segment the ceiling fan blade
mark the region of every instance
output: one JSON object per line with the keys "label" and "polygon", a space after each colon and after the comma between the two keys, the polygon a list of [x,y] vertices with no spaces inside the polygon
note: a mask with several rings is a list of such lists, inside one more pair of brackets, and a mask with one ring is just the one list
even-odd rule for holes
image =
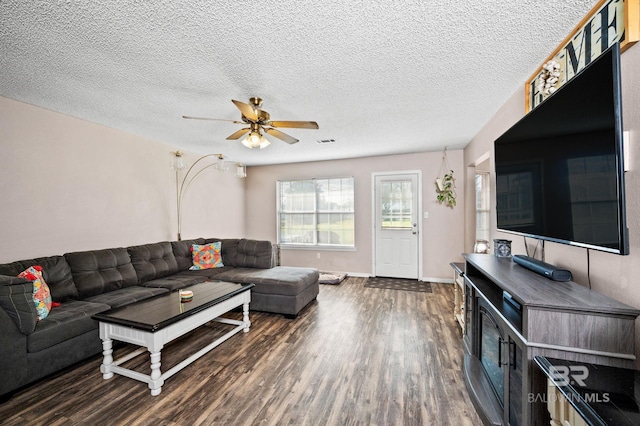
{"label": "ceiling fan blade", "polygon": [[293,128],[314,129],[319,129],[318,123],[311,121],[272,121],[268,123],[270,126],[278,128]]}
{"label": "ceiling fan blade", "polygon": [[241,112],[243,116],[250,120],[251,121],[257,121],[258,117],[252,106],[243,102],[235,100],[231,100]]}
{"label": "ceiling fan blade", "polygon": [[228,140],[236,140],[240,138],[246,134],[250,131],[250,128],[244,128],[235,132],[226,138]]}
{"label": "ceiling fan blade", "polygon": [[264,128],[265,132],[270,135],[275,137],[285,142],[290,144],[294,144],[298,142],[299,140],[275,129],[273,128]]}
{"label": "ceiling fan blade", "polygon": [[187,119],[201,120],[214,121],[220,121],[231,122],[237,124],[244,124],[243,122],[235,120],[221,119],[211,118],[205,117],[185,116],[183,114],[182,118]]}

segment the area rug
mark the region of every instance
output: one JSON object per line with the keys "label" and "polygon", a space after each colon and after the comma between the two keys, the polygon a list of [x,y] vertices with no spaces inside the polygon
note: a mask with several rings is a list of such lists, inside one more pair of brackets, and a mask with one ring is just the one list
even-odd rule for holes
{"label": "area rug", "polygon": [[330,272],[320,272],[319,284],[327,284],[338,285],[344,280],[347,275],[346,273]]}
{"label": "area rug", "polygon": [[391,278],[383,277],[369,277],[364,286],[370,288],[387,289],[409,291],[423,292],[432,293],[431,283],[408,279]]}

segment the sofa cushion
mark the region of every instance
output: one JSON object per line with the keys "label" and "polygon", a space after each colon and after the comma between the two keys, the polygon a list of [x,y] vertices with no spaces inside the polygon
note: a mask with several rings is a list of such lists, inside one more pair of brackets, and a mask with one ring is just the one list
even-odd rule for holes
{"label": "sofa cushion", "polygon": [[11,262],[13,263],[1,264],[0,265],[0,275],[6,276],[10,276],[14,277],[18,275],[22,270],[27,269],[21,265],[20,262]]}
{"label": "sofa cushion", "polygon": [[235,266],[240,267],[259,268],[266,269],[272,267],[272,257],[273,251],[271,241],[261,241],[257,240],[241,239],[238,245],[236,261]]}
{"label": "sofa cushion", "polygon": [[178,265],[178,270],[181,271],[188,270],[193,264],[192,259],[191,246],[194,244],[205,244],[205,240],[202,238],[197,239],[177,241],[172,241],[171,244],[174,256]]}
{"label": "sofa cushion", "polygon": [[25,279],[11,276],[0,275],[0,306],[15,323],[18,329],[21,333],[26,335],[30,334],[35,330],[37,319],[37,315],[33,301],[33,283]]}
{"label": "sofa cushion", "polygon": [[169,292],[166,288],[149,287],[137,286],[133,286],[112,291],[100,294],[86,299],[86,301],[108,305],[111,308],[116,308],[153,297],[162,294]]}
{"label": "sofa cushion", "polygon": [[209,238],[204,240],[204,243],[207,244],[220,241],[222,246],[222,261],[225,266],[239,266],[236,264],[238,247],[240,240],[238,239],[229,239]]}
{"label": "sofa cushion", "polygon": [[218,268],[213,268],[198,270],[189,270],[180,272],[171,276],[171,278],[183,277],[200,277],[205,280],[210,279],[217,280],[218,275],[227,271],[235,269],[234,267],[225,266]]}
{"label": "sofa cushion", "polygon": [[79,295],[73,279],[71,269],[65,258],[59,255],[18,261],[13,263],[0,265],[0,274],[17,276],[22,271],[31,266],[38,265],[42,267],[43,276],[50,289],[52,300],[55,302],[60,302],[71,299],[78,299]]}
{"label": "sofa cushion", "polygon": [[81,299],[85,299],[94,296],[119,289],[136,285],[138,281],[135,271],[126,248],[114,248],[101,250],[68,253],[64,255],[71,269],[75,284]]}
{"label": "sofa cushion", "polygon": [[179,273],[170,276],[149,281],[145,282],[140,286],[149,287],[164,288],[171,291],[184,288],[207,280],[207,277],[203,276],[192,275],[188,276],[184,274]]}
{"label": "sofa cushion", "polygon": [[242,283],[252,283],[256,286],[250,290],[254,293],[275,294],[290,296],[295,296],[311,285],[318,282],[319,276],[319,270],[312,268],[279,266],[267,269],[243,268],[238,268],[232,269],[216,276],[216,279],[227,281]]}
{"label": "sofa cushion", "polygon": [[130,255],[132,264],[135,269],[140,284],[150,280],[164,277],[175,273],[179,270],[177,261],[173,253],[171,242],[161,242],[129,247],[127,249]]}
{"label": "sofa cushion", "polygon": [[191,252],[192,250],[193,265],[188,269],[193,270],[199,270],[204,269],[219,268],[224,266],[221,254],[221,242],[214,242],[207,244],[200,245],[196,244],[192,245]]}
{"label": "sofa cushion", "polygon": [[27,344],[27,351],[34,353],[53,346],[91,330],[97,328],[97,323],[92,319],[92,315],[110,309],[108,305],[83,301],[76,301],[72,300],[64,303],[57,307],[44,319],[37,324],[34,332],[28,337]]}

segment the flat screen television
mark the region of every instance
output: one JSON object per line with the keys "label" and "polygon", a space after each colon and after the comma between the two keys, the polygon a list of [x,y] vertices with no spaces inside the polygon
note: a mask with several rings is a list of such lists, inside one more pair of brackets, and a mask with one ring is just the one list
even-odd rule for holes
{"label": "flat screen television", "polygon": [[495,141],[496,195],[497,228],[502,231],[535,238],[625,255],[629,254],[628,232],[626,222],[620,61],[620,47],[616,44],[608,49],[508,130]]}

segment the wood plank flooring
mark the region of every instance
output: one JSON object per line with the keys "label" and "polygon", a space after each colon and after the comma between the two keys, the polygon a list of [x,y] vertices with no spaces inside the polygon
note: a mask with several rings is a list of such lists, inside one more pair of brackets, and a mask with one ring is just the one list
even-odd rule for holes
{"label": "wood plank flooring", "polygon": [[[461,371],[461,336],[452,314],[453,286],[445,284],[432,284],[433,293],[364,288],[365,278],[350,277],[338,286],[322,285],[317,299],[293,321],[279,315],[251,312],[251,331],[238,334],[166,381],[159,396],[153,398],[145,384],[120,376],[104,381],[99,371],[101,355],[24,389],[0,406],[0,425],[381,425],[481,425],[465,388]],[[162,371],[166,370],[228,330],[229,326],[211,322],[169,345],[162,350]],[[143,355],[125,364],[146,373],[150,367],[148,357]],[[133,346],[123,345],[114,352],[118,356],[131,351]],[[241,319],[239,311],[227,315]]]}

